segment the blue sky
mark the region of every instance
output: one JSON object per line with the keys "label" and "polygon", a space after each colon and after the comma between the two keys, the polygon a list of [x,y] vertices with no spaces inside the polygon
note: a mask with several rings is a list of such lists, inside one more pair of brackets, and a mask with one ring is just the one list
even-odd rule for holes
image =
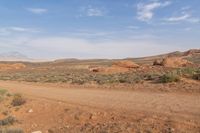
{"label": "blue sky", "polygon": [[179,50],[184,50],[192,48],[199,48],[200,36],[200,0],[0,0],[0,53],[15,51],[20,52],[32,58],[42,58],[46,59],[65,58],[120,58],[144,56]]}

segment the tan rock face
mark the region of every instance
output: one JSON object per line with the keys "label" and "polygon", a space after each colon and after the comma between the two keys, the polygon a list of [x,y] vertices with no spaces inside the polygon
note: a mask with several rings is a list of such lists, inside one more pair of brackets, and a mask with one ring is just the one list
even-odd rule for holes
{"label": "tan rock face", "polygon": [[132,69],[138,68],[141,67],[137,64],[131,61],[125,60],[122,61],[114,62],[112,66],[110,67],[100,67],[98,66],[90,68],[90,71],[95,72],[109,73],[107,74],[111,73],[117,73],[126,72]]}
{"label": "tan rock face", "polygon": [[162,64],[161,62],[162,66],[175,68],[178,67],[183,67],[192,65],[193,63],[187,60],[181,58],[175,57],[168,57],[164,59],[163,58]]}

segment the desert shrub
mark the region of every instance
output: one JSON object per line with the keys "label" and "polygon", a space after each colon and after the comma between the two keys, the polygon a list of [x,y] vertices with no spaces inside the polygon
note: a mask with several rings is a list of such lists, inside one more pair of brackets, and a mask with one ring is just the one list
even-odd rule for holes
{"label": "desert shrub", "polygon": [[81,79],[73,79],[71,83],[73,84],[77,84],[81,85],[85,83],[85,81]]}
{"label": "desert shrub", "polygon": [[4,98],[4,97],[7,92],[8,91],[4,89],[0,89],[0,103]]}
{"label": "desert shrub", "polygon": [[0,97],[0,102],[2,102],[4,98],[1,96]]}
{"label": "desert shrub", "polygon": [[177,75],[183,76],[184,77],[193,79],[198,80],[200,80],[200,68],[190,67],[186,68],[184,68],[178,69],[176,71]]}
{"label": "desert shrub", "polygon": [[0,120],[0,126],[12,125],[16,120],[13,116],[8,116],[7,118]]}
{"label": "desert shrub", "polygon": [[127,74],[123,73],[125,74],[119,74],[118,77],[118,82],[121,83],[130,83],[128,84],[132,83],[133,77],[131,79],[131,76]]}
{"label": "desert shrub", "polygon": [[20,106],[24,104],[25,104],[26,101],[25,98],[23,98],[21,94],[15,94],[14,96],[11,104],[14,106]]}
{"label": "desert shrub", "polygon": [[11,97],[13,95],[11,93],[7,93],[6,95],[7,97]]}
{"label": "desert shrub", "polygon": [[129,81],[127,77],[121,77],[120,79],[119,77],[119,82],[122,83],[129,83]]}
{"label": "desert shrub", "polygon": [[24,133],[24,131],[22,129],[18,128],[3,128],[5,129],[0,129],[0,133]]}
{"label": "desert shrub", "polygon": [[111,79],[112,75],[103,75],[99,74],[100,75],[96,75],[94,78],[93,76],[93,81],[94,81],[98,84],[104,84],[114,82],[110,80],[112,79],[112,77]]}
{"label": "desert shrub", "polygon": [[156,73],[147,73],[149,74],[145,74],[144,77],[145,80],[155,80],[159,78],[160,76],[160,74]]}
{"label": "desert shrub", "polygon": [[143,76],[133,73],[120,73],[118,74],[101,75],[96,75],[96,77],[92,80],[95,81],[97,82],[95,83],[102,84],[106,84],[121,83],[126,83],[131,84],[138,83],[143,80]]}
{"label": "desert shrub", "polygon": [[188,76],[195,74],[198,70],[198,68],[188,67],[187,68],[183,68],[177,69],[177,74],[180,75],[190,75]]}
{"label": "desert shrub", "polygon": [[2,96],[6,94],[7,92],[8,91],[4,89],[0,89],[0,95]]}
{"label": "desert shrub", "polygon": [[6,110],[7,111],[3,111],[2,114],[6,116],[10,113]]}
{"label": "desert shrub", "polygon": [[198,80],[200,80],[200,73],[196,73],[198,74],[193,74],[193,79]]}
{"label": "desert shrub", "polygon": [[165,74],[161,76],[160,77],[159,82],[161,83],[165,83],[176,82],[180,81],[180,77],[176,74],[172,73],[169,73]]}

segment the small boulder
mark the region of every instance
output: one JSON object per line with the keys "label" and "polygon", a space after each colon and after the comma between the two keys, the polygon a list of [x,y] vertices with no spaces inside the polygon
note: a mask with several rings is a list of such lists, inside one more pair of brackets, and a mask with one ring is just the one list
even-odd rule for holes
{"label": "small boulder", "polygon": [[42,131],[33,131],[35,132],[31,132],[34,133],[42,133]]}
{"label": "small boulder", "polygon": [[160,60],[156,59],[153,63],[154,66],[161,66],[162,64],[162,60]]}
{"label": "small boulder", "polygon": [[33,111],[33,109],[29,109],[28,112],[28,113],[32,113]]}

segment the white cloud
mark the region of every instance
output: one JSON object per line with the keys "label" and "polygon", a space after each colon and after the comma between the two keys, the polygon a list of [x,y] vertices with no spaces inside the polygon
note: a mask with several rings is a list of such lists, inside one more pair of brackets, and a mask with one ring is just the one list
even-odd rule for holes
{"label": "white cloud", "polygon": [[14,26],[10,26],[12,27],[6,27],[0,28],[0,36],[2,36],[3,34],[3,36],[12,34],[13,33],[36,33],[41,31],[38,29],[30,28],[20,27]]}
{"label": "white cloud", "polygon": [[168,18],[164,19],[169,22],[179,22],[183,21],[193,23],[200,23],[200,19],[198,18],[191,17],[193,16],[188,13],[183,13],[182,15]]}
{"label": "white cloud", "polygon": [[25,31],[29,31],[29,29],[21,27],[11,27],[8,29],[15,31],[24,32]]}
{"label": "white cloud", "polygon": [[172,17],[171,17],[165,20],[173,22],[176,21],[181,21],[186,20],[191,16],[188,14],[183,14],[182,16]]}
{"label": "white cloud", "polygon": [[31,28],[17,27],[9,27],[6,29],[18,32],[40,32],[40,30],[38,29]]}
{"label": "white cloud", "polygon": [[35,14],[43,14],[48,12],[48,10],[43,8],[27,8],[27,10]]}
{"label": "white cloud", "polygon": [[87,16],[104,16],[104,15],[103,11],[97,8],[88,8],[86,12],[87,12]]}
{"label": "white cloud", "polygon": [[105,16],[105,8],[94,7],[90,5],[88,6],[80,7],[80,14],[76,17],[82,17],[86,16],[91,17],[98,17]]}
{"label": "white cloud", "polygon": [[154,15],[154,10],[158,8],[165,7],[171,4],[171,3],[170,1],[166,1],[162,3],[157,1],[155,1],[153,2],[148,4],[140,3],[137,5],[137,16],[138,20],[144,21],[148,21],[152,19]]}

